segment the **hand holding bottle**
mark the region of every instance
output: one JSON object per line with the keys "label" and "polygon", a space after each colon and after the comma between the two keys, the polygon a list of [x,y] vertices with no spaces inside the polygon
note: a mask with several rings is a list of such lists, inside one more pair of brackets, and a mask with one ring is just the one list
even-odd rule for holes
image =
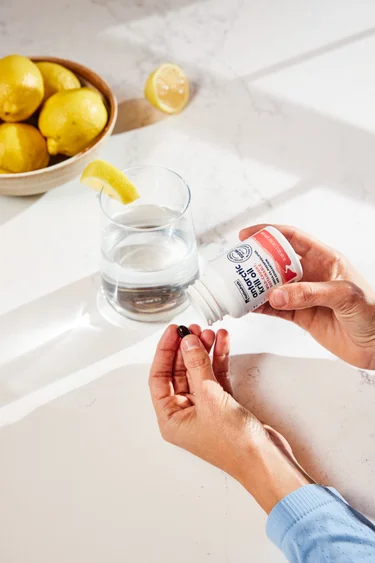
{"label": "hand holding bottle", "polygon": [[[274,225],[287,239],[300,257],[303,270],[303,276],[300,282],[275,288],[270,294],[269,301],[255,312],[290,320],[309,332],[319,343],[338,357],[351,364],[364,369],[375,369],[375,292],[343,255],[301,231],[290,226]],[[240,231],[240,240],[244,241],[266,225],[256,225]]]}

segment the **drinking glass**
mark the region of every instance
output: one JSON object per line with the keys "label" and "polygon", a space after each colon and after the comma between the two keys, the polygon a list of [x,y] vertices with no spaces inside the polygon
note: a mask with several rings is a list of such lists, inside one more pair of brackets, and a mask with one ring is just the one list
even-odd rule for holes
{"label": "drinking glass", "polygon": [[136,166],[122,171],[136,187],[140,195],[139,199],[129,205],[125,205],[109,197],[102,191],[99,197],[102,215],[101,242],[101,262],[102,292],[113,308],[122,315],[140,321],[161,321],[168,320],[183,310],[188,305],[185,290],[198,276],[199,272],[196,241],[190,208],[191,196],[189,186],[175,171],[156,166]]}

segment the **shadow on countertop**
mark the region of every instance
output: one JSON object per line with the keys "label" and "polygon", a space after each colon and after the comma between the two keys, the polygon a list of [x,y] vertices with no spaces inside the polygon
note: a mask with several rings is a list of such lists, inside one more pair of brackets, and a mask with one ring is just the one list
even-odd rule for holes
{"label": "shadow on countertop", "polygon": [[156,323],[143,323],[121,318],[121,325],[114,322],[120,315],[107,319],[115,314],[108,304],[109,314],[107,310],[99,312],[100,286],[100,274],[94,274],[81,279],[7,313],[0,317],[0,332],[2,336],[2,359],[0,363],[0,410],[14,401],[40,391],[51,385],[58,385],[67,377],[123,351],[157,332],[163,325]]}

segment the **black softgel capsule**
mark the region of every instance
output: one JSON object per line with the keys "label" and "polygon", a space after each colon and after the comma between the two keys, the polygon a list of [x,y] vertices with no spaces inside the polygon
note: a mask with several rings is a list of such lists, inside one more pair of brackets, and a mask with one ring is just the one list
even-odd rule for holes
{"label": "black softgel capsule", "polygon": [[180,338],[183,338],[188,335],[192,334],[189,329],[185,326],[184,325],[180,325],[179,327],[178,325],[177,331]]}

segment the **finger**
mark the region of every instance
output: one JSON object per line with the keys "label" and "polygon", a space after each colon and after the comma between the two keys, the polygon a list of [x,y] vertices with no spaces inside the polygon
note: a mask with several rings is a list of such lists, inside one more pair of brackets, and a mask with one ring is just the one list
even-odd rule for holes
{"label": "finger", "polygon": [[202,333],[201,327],[197,324],[192,324],[188,327],[190,331],[190,332],[194,334],[199,337],[201,336],[201,331]]}
{"label": "finger", "polygon": [[196,402],[195,394],[191,393],[192,394],[188,394],[185,396],[189,399],[190,403],[194,406]]}
{"label": "finger", "polygon": [[212,367],[217,380],[226,392],[232,394],[232,388],[229,375],[229,365],[230,343],[229,333],[224,329],[220,329],[217,334],[213,355]]}
{"label": "finger", "polygon": [[167,421],[177,413],[185,410],[185,416],[190,408],[190,412],[194,404],[190,400],[188,396],[184,395],[175,395],[172,400],[163,400],[158,403],[158,408],[156,411],[159,427],[164,438],[168,440],[165,435],[164,429]]}
{"label": "finger", "polygon": [[202,332],[200,326],[196,324],[191,324],[193,325],[189,325],[189,329],[192,334],[194,334],[200,338],[204,345],[208,353],[210,353],[212,347],[215,340],[215,335],[214,331],[207,329]]}
{"label": "finger", "polygon": [[239,237],[241,241],[245,240],[268,226],[272,226],[282,233],[292,246],[297,254],[298,254],[303,258],[313,247],[315,251],[319,249],[323,253],[332,253],[332,249],[308,234],[294,227],[285,225],[275,225],[259,224],[240,230]]}
{"label": "finger", "polygon": [[200,337],[202,342],[205,347],[208,354],[210,354],[213,345],[215,341],[215,332],[209,329],[207,329],[202,332],[201,337]]}
{"label": "finger", "polygon": [[210,358],[201,340],[195,335],[189,335],[184,337],[181,343],[181,349],[184,362],[186,368],[192,384],[190,387],[190,391],[198,392],[203,382],[207,380],[211,380],[216,381],[212,368]]}
{"label": "finger", "polygon": [[[176,355],[173,373],[173,378],[174,390],[176,394],[186,394],[190,392],[190,388],[185,366],[182,355],[180,345]],[[198,324],[193,324],[189,326],[190,332],[201,338],[201,328]]]}
{"label": "finger", "polygon": [[280,287],[273,290],[270,295],[270,303],[273,308],[285,310],[296,310],[309,308],[318,306],[327,307],[342,315],[349,315],[357,310],[363,302],[364,298],[363,292],[359,287],[352,283],[347,281],[330,281],[332,282],[310,283],[306,282],[298,283]]}
{"label": "finger", "polygon": [[[194,391],[193,384],[190,375],[187,371],[185,366],[180,346],[176,357],[178,358],[176,368],[179,371],[175,371],[174,379],[175,385],[175,393],[191,393]],[[194,334],[200,338],[209,355],[213,344],[215,340],[215,332],[208,330],[201,332],[200,325],[190,325],[189,329],[193,335]]]}
{"label": "finger", "polygon": [[173,371],[173,382],[174,390],[175,394],[184,394],[189,393],[189,384],[187,379],[186,368],[183,359],[180,346],[176,354]]}
{"label": "finger", "polygon": [[[173,378],[174,390],[176,394],[185,394],[190,392],[189,384],[186,372],[186,368],[183,359],[180,346],[179,347],[176,356],[174,365],[173,374]],[[193,324],[189,326],[189,331],[199,337],[201,336],[201,328],[198,324]]]}
{"label": "finger", "polygon": [[209,354],[210,352],[213,344],[215,340],[215,333],[211,330],[206,329],[202,333],[200,325],[195,324],[191,324],[193,325],[189,325],[189,329],[192,334],[194,334],[200,338],[206,349]]}
{"label": "finger", "polygon": [[259,314],[275,317],[290,321],[293,321],[294,319],[295,312],[293,311],[282,310],[274,309],[271,305],[271,304],[267,302],[260,307],[254,311],[254,313]]}
{"label": "finger", "polygon": [[150,372],[149,381],[149,385],[153,402],[155,407],[158,401],[166,397],[174,395],[174,391],[172,378],[174,362],[180,341],[177,331],[177,325],[170,325],[165,331],[158,344]]}
{"label": "finger", "polygon": [[[332,311],[328,308],[324,308],[312,307],[304,309],[285,310],[273,308],[270,303],[266,303],[262,308],[262,310],[258,309],[253,312],[257,313],[260,312],[264,315],[279,318],[296,324],[305,330],[309,332],[320,342],[321,332],[319,328],[319,324],[327,326],[331,319]],[[315,319],[318,319],[318,333],[314,325]],[[316,316],[317,311],[319,311],[319,317]]]}
{"label": "finger", "polygon": [[[189,377],[188,377],[182,355],[181,349],[179,346],[176,356],[173,373],[173,378],[174,390],[176,394],[186,394],[190,392],[190,386]],[[201,332],[201,327],[195,323],[189,326],[190,332],[200,338],[209,354],[215,339],[215,332],[208,330]]]}

